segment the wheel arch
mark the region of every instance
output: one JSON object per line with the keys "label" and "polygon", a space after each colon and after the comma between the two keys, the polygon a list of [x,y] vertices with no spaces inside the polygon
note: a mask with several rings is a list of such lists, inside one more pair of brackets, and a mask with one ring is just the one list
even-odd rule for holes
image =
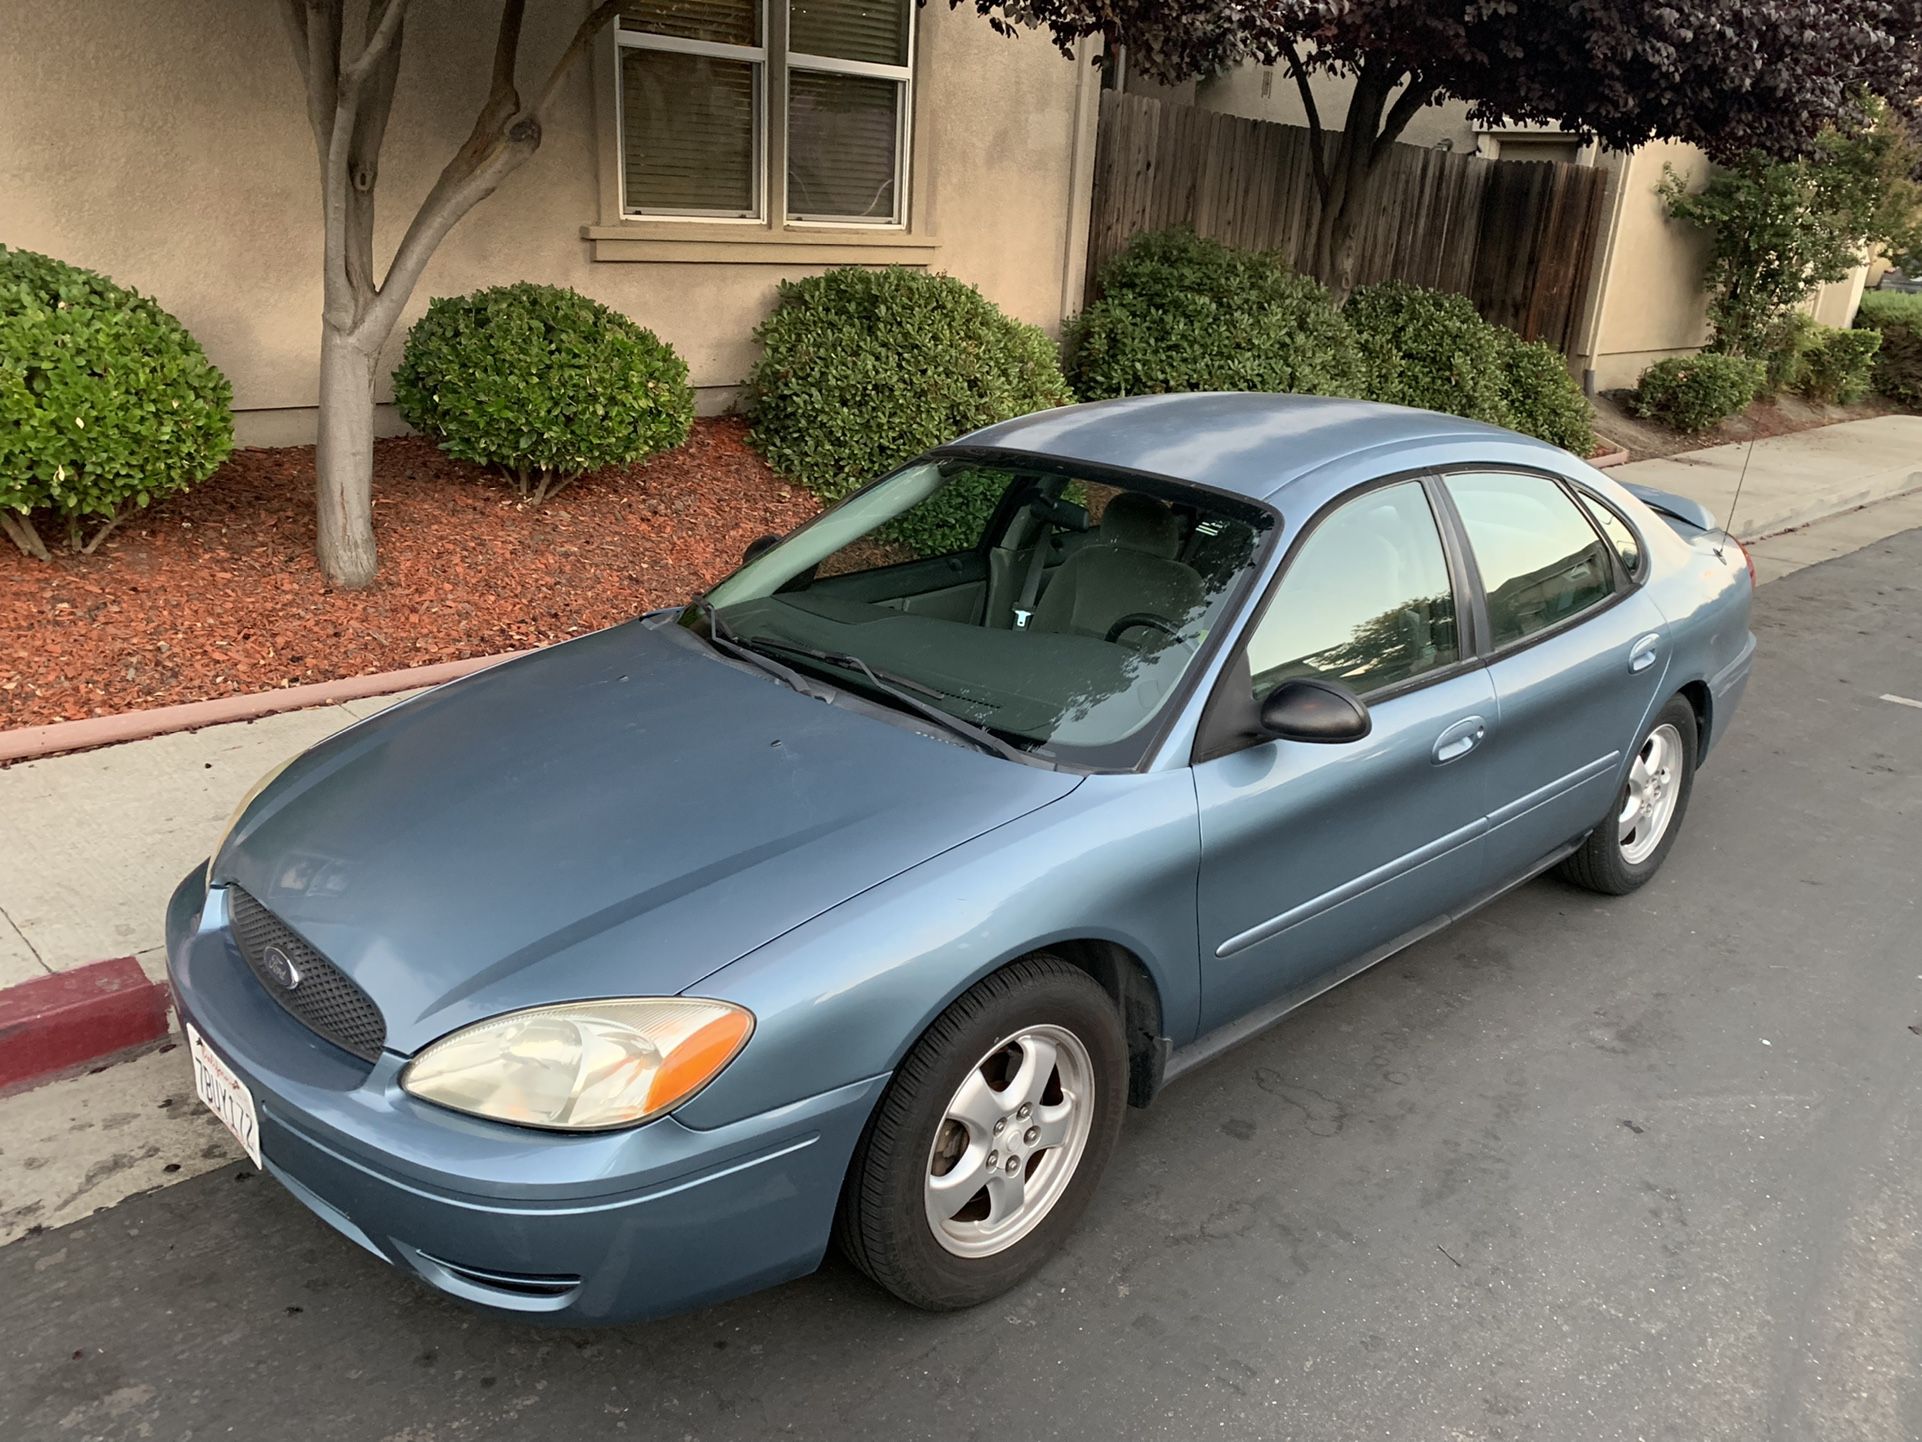
{"label": "wheel arch", "polygon": [[1168,1047],[1163,1027],[1163,1006],[1160,988],[1146,962],[1130,948],[1112,940],[1092,937],[1057,940],[1023,954],[1051,953],[1090,975],[1108,994],[1120,1011],[1129,1054],[1129,1103],[1144,1108],[1152,1099],[1161,1083]]}
{"label": "wheel arch", "polygon": [[1695,716],[1697,730],[1696,747],[1696,762],[1698,766],[1708,747],[1712,734],[1712,717],[1713,699],[1709,688],[1705,681],[1698,679],[1683,684],[1675,694],[1689,702]]}

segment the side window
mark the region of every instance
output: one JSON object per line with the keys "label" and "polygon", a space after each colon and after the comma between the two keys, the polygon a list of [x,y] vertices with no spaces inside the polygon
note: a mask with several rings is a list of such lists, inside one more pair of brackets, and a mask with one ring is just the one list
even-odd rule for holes
{"label": "side window", "polygon": [[1455,602],[1439,531],[1420,482],[1410,481],[1367,492],[1324,518],[1297,551],[1247,646],[1258,700],[1283,680],[1314,676],[1338,681],[1365,695],[1454,662],[1459,655]]}
{"label": "side window", "polygon": [[1444,481],[1463,521],[1487,597],[1493,646],[1501,647],[1561,623],[1610,597],[1616,585],[1607,545],[1561,487],[1544,477],[1510,473],[1452,475]]}
{"label": "side window", "polygon": [[1585,492],[1578,492],[1585,507],[1622,560],[1624,568],[1631,576],[1639,576],[1642,559],[1640,542],[1635,532],[1610,506]]}

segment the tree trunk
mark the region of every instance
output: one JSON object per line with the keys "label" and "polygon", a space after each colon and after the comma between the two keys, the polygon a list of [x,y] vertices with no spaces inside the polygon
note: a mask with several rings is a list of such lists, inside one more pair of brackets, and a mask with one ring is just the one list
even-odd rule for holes
{"label": "tree trunk", "polygon": [[316,451],[317,553],[324,575],[336,585],[357,589],[371,584],[377,571],[371,508],[374,425],[374,385],[379,346],[324,323],[321,350],[318,442]]}

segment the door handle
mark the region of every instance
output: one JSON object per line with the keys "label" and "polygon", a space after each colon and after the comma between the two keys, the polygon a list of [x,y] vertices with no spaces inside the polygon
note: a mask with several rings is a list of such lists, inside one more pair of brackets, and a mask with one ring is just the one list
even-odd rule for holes
{"label": "door handle", "polygon": [[1467,754],[1478,746],[1486,735],[1487,723],[1480,715],[1471,715],[1453,724],[1444,730],[1435,742],[1432,755],[1435,763],[1444,764]]}
{"label": "door handle", "polygon": [[1638,673],[1653,665],[1657,658],[1657,649],[1661,638],[1658,633],[1651,633],[1636,640],[1631,648],[1629,660],[1629,669],[1631,673]]}

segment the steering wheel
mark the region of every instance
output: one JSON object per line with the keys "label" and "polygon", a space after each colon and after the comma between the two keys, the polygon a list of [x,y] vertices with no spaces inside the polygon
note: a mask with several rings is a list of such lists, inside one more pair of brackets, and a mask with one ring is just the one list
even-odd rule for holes
{"label": "steering wheel", "polygon": [[1152,613],[1138,612],[1125,615],[1115,621],[1108,629],[1104,639],[1112,644],[1126,631],[1139,627],[1144,627],[1160,632],[1170,640],[1195,650],[1195,643],[1182,637],[1175,625],[1166,619]]}

